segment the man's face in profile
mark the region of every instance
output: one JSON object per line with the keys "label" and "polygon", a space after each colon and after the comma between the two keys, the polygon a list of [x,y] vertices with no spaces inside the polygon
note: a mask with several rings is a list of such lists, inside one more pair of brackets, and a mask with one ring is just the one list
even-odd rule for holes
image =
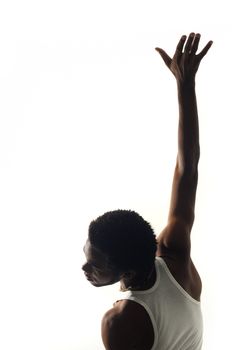
{"label": "man's face in profile", "polygon": [[107,256],[97,249],[91,244],[89,240],[87,240],[85,245],[83,249],[86,259],[86,263],[82,266],[82,270],[84,271],[86,278],[93,286],[98,287],[109,285],[118,282],[120,278],[120,273],[108,265],[109,264]]}

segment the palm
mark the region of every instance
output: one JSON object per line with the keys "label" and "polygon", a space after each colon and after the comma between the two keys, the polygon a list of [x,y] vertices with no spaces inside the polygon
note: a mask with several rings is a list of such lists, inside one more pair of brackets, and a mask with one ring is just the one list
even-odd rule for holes
{"label": "palm", "polygon": [[188,81],[195,78],[195,75],[197,71],[202,58],[204,57],[212,44],[212,41],[209,41],[208,43],[199,54],[196,54],[198,47],[200,39],[200,34],[191,33],[186,41],[187,36],[182,36],[178,44],[174,55],[172,59],[170,57],[164,50],[160,48],[155,48],[160,54],[168,68],[169,68],[174,75],[177,80],[182,82],[183,81]]}

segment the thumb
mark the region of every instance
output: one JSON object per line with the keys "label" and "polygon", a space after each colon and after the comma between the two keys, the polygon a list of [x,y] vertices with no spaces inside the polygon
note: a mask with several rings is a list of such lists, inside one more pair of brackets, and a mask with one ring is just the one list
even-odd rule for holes
{"label": "thumb", "polygon": [[163,49],[156,47],[155,50],[159,53],[162,58],[164,62],[167,66],[169,68],[171,64],[172,59],[169,56]]}

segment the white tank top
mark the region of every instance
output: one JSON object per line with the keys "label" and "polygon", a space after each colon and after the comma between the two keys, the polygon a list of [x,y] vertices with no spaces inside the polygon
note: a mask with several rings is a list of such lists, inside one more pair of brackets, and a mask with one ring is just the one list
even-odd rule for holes
{"label": "white tank top", "polygon": [[156,266],[157,278],[155,284],[150,289],[142,291],[133,291],[119,292],[119,297],[117,300],[127,299],[135,301],[144,307],[149,315],[154,329],[154,343],[151,350],[200,350],[202,347],[203,324],[200,303],[191,297],[178,283],[173,277],[163,259],[157,256],[156,261]]}

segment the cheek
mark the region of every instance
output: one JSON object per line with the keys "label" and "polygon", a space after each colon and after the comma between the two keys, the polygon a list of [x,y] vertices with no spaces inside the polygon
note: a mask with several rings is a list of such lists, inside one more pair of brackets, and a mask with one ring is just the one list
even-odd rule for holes
{"label": "cheek", "polygon": [[115,273],[103,273],[100,275],[99,273],[98,277],[100,281],[101,280],[103,282],[111,284],[119,281],[120,279],[119,275]]}
{"label": "cheek", "polygon": [[94,270],[93,268],[92,272],[92,276],[93,275],[97,278],[104,278],[105,274],[103,271]]}
{"label": "cheek", "polygon": [[96,279],[100,280],[107,281],[111,279],[111,277],[109,273],[103,271],[99,271],[93,270],[92,274]]}

